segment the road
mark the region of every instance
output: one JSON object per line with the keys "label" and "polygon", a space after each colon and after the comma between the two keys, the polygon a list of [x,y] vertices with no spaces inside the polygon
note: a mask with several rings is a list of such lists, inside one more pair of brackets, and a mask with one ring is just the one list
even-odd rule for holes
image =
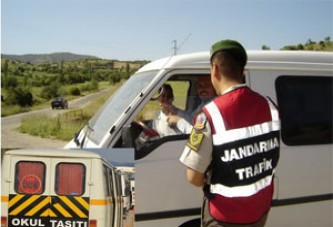
{"label": "road", "polygon": [[107,92],[107,90],[102,90],[102,91],[95,93],[73,100],[69,101],[69,109],[61,110],[52,110],[51,107],[45,109],[22,113],[6,117],[1,118],[1,148],[56,148],[63,148],[68,141],[64,141],[52,139],[46,139],[25,134],[20,133],[16,130],[20,125],[23,119],[33,116],[39,116],[43,115],[50,116],[57,116],[57,114],[64,112],[69,111],[73,109],[82,107],[103,94]]}

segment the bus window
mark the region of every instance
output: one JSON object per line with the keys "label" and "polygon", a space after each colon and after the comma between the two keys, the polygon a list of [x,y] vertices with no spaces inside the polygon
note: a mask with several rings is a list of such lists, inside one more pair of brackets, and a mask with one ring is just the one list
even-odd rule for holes
{"label": "bus window", "polygon": [[44,192],[45,174],[45,164],[41,162],[23,161],[16,163],[15,189],[18,194],[41,194]]}
{"label": "bus window", "polygon": [[56,193],[60,195],[76,195],[74,196],[82,195],[84,192],[85,178],[85,168],[83,164],[75,163],[60,163],[57,165],[56,174]]}

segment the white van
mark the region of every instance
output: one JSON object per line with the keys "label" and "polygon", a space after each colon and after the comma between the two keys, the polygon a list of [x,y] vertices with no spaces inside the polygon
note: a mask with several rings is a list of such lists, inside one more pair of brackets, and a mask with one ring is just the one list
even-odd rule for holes
{"label": "white van", "polygon": [[107,227],[112,226],[119,227],[123,227],[123,212],[122,193],[120,172],[108,162],[95,153],[83,151],[57,150],[55,149],[25,149],[6,151],[3,156],[1,174],[1,227],[31,226],[46,227]]}
{"label": "white van", "polygon": [[[184,166],[178,161],[189,135],[175,135],[162,137],[151,130],[150,125],[159,107],[156,101],[162,85],[166,83],[171,85],[175,93],[174,104],[185,111],[193,111],[197,104],[197,80],[199,76],[210,76],[209,52],[203,52],[170,57],[155,61],[143,67],[131,77],[107,102],[103,107],[66,147],[97,148],[132,147],[135,149],[136,199],[136,226],[199,226],[202,191],[190,185],[186,180]],[[277,51],[248,51],[248,58],[244,78],[244,82],[255,91],[272,98],[279,106],[282,124],[281,139],[281,154],[275,181],[276,188],[274,196],[273,208],[270,213],[267,226],[332,226],[333,171],[332,164],[332,97],[333,69],[333,52]]]}

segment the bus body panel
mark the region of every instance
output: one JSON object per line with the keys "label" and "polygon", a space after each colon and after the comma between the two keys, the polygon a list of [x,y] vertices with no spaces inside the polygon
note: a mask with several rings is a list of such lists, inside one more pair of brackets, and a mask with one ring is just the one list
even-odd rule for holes
{"label": "bus body panel", "polygon": [[[15,150],[6,152],[2,161],[2,168],[1,191],[2,205],[1,216],[6,219],[9,227],[16,226],[48,226],[52,227],[65,226],[73,226],[88,227],[90,222],[94,220],[98,226],[106,227],[109,226],[122,226],[122,203],[118,196],[121,192],[120,177],[119,179],[107,178],[106,171],[111,175],[118,171],[112,166],[98,155],[84,151],[74,151],[51,149],[28,149],[26,150]],[[117,182],[120,187],[114,187]]]}

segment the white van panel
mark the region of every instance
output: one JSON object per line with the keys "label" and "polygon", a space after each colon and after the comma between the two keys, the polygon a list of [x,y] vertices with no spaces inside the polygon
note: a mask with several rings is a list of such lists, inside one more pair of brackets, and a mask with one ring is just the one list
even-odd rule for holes
{"label": "white van panel", "polygon": [[266,225],[268,227],[282,227],[286,226],[301,227],[329,227],[333,226],[333,220],[332,216],[333,212],[333,204],[332,200],[328,200],[324,201],[311,203],[304,203],[296,205],[283,206],[279,207],[275,207],[270,211]]}

